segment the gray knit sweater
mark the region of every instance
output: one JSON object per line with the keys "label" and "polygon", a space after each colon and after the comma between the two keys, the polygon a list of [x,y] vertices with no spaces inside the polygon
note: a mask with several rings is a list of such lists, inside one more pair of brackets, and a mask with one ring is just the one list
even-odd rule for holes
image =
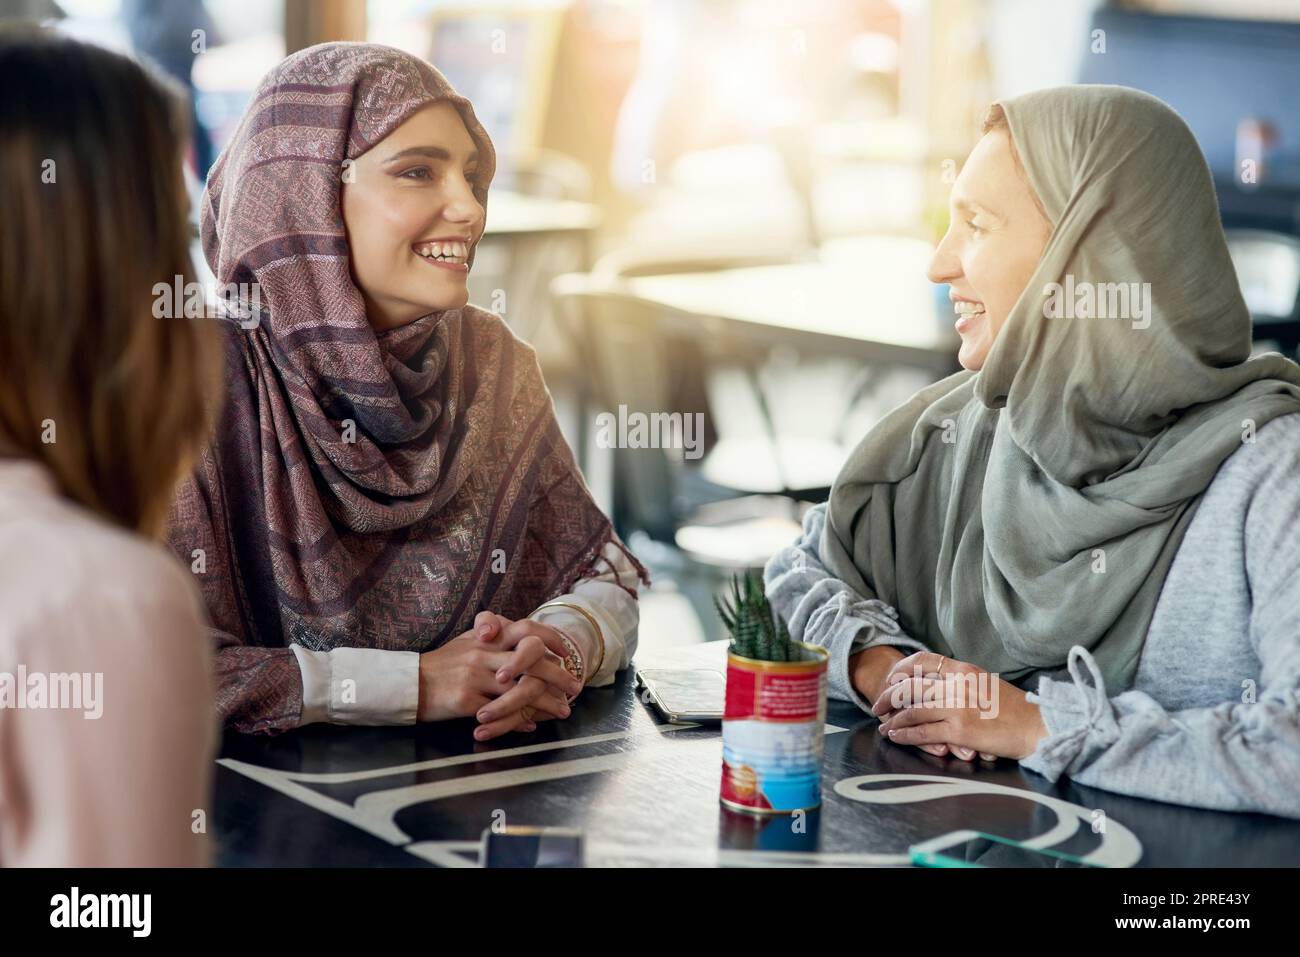
{"label": "gray knit sweater", "polygon": [[[1041,679],[1029,699],[1039,705],[1049,734],[1021,765],[1054,781],[1063,774],[1080,783],[1115,792],[1204,808],[1263,812],[1300,819],[1300,413],[1269,421],[1224,463],[1203,496],[1164,582],[1131,689],[1109,698],[1091,655],[1079,645],[1072,648],[1067,669]],[[794,636],[830,650],[830,695],[870,708],[851,686],[847,658],[860,649],[882,643],[919,651],[926,646],[901,631],[895,610],[883,602],[863,599],[821,565],[817,548],[825,518],[824,503],[807,513],[801,539],[772,558],[765,571],[767,593]]]}

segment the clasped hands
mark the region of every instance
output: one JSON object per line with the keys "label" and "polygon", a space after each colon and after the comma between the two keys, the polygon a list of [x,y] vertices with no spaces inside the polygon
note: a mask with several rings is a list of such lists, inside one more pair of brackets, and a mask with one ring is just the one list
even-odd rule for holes
{"label": "clasped hands", "polygon": [[[568,717],[571,699],[581,691],[584,684],[566,670],[562,661],[568,650],[559,630],[529,619],[512,620],[486,611],[477,614],[473,628],[420,657],[417,721],[434,721],[474,715],[480,723],[473,734],[477,741],[487,741],[512,731],[534,732],[539,721]],[[565,632],[578,646],[585,663],[592,660],[585,636]]]}
{"label": "clasped hands", "polygon": [[[850,676],[856,691],[872,703],[872,711],[880,720],[879,733],[898,745],[913,745],[937,756],[952,755],[962,760],[1008,758],[1019,760],[1033,753],[1040,739],[1049,734],[1037,705],[1028,701],[1026,692],[972,664],[929,652],[919,652],[906,656],[892,646],[874,646],[850,656]],[[983,709],[979,703],[947,692],[955,682],[965,682],[967,687],[982,680],[997,708]]]}

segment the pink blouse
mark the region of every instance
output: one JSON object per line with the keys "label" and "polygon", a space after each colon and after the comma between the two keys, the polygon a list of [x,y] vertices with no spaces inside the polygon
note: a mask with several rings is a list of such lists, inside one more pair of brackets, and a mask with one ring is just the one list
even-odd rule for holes
{"label": "pink blouse", "polygon": [[7,866],[163,866],[207,864],[209,854],[210,778],[216,734],[205,612],[190,574],[160,547],[115,527],[60,496],[47,469],[31,461],[0,458],[0,864]]}

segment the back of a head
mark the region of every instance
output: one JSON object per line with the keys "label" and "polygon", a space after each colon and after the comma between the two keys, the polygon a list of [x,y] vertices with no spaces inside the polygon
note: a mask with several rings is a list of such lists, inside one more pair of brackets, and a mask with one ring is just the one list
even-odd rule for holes
{"label": "back of a head", "polygon": [[64,494],[119,525],[149,534],[159,533],[176,483],[206,441],[221,366],[214,323],[184,318],[154,318],[155,284],[191,280],[190,243],[181,161],[186,118],[166,84],[126,57],[34,27],[5,27],[0,38],[0,195],[5,196],[5,215],[0,220],[0,455],[35,459],[50,469]]}

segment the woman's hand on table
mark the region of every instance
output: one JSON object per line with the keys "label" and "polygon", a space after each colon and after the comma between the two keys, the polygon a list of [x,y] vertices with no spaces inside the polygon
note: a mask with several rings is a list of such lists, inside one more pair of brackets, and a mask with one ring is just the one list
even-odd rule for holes
{"label": "woman's hand on table", "polygon": [[[557,629],[529,619],[512,620],[485,612],[476,617],[475,636],[482,643],[514,651],[516,657],[498,671],[496,677],[506,684],[517,679],[517,686],[478,711],[477,716],[482,726],[474,732],[477,739],[485,741],[511,730],[529,732],[535,730],[537,720],[566,717],[571,713],[570,700],[581,691],[583,684],[565,669],[563,661],[569,650],[562,635]],[[591,659],[590,650],[580,644],[579,649],[585,661]],[[524,707],[532,710],[517,719]]]}
{"label": "woman's hand on table", "polygon": [[[854,688],[866,701],[874,703],[885,689],[895,665],[906,657],[899,649],[888,645],[877,645],[862,650],[851,655],[849,659],[850,678]],[[921,749],[941,758],[948,754],[949,749],[946,743],[920,745]]]}
{"label": "woman's hand on table", "polygon": [[[1033,753],[1040,739],[1048,734],[1037,705],[1028,702],[1026,692],[972,664],[928,652],[919,652],[896,661],[890,668],[883,687],[873,701],[872,711],[881,719],[880,732],[895,743],[919,746],[928,750],[940,744],[960,759],[971,761],[977,752],[985,761],[1003,757],[1019,760]],[[987,717],[979,695],[996,693],[996,711]],[[976,675],[974,686],[966,675]],[[976,692],[976,700],[970,700],[972,687]]]}
{"label": "woman's hand on table", "polygon": [[476,740],[485,741],[515,730],[532,731],[538,720],[567,717],[571,710],[566,700],[581,691],[582,684],[567,672],[554,648],[566,648],[554,629],[525,620],[514,622],[484,611],[476,618],[475,628],[420,656],[417,721],[433,721],[475,715],[481,724],[475,731]]}

